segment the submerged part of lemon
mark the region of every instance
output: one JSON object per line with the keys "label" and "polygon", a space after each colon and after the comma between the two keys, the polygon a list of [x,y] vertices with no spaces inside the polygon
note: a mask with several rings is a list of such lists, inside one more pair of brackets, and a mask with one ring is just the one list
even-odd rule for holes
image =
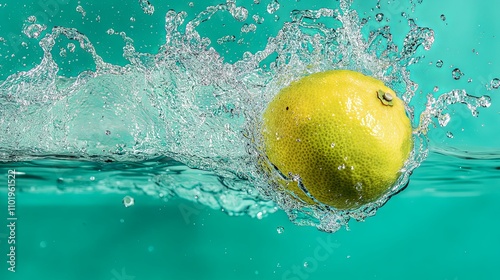
{"label": "submerged part of lemon", "polygon": [[264,150],[269,160],[288,180],[280,180],[279,184],[309,204],[322,203],[340,209],[352,209],[376,200],[389,190],[399,177],[400,172],[412,149],[412,127],[406,113],[404,103],[396,94],[381,81],[354,71],[344,70],[334,70],[313,74],[295,82],[283,90],[270,102],[263,115],[263,130]]}

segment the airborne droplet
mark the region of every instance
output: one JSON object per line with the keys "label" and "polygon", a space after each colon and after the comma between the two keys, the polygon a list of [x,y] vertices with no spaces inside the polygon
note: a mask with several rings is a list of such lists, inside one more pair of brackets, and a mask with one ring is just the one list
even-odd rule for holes
{"label": "airborne droplet", "polygon": [[452,75],[453,79],[458,80],[464,75],[459,68],[455,68],[452,72]]}
{"label": "airborne droplet", "polygon": [[498,89],[500,86],[500,80],[499,78],[495,78],[491,80],[490,84],[493,89]]}
{"label": "airborne droplet", "polygon": [[278,227],[277,228],[277,232],[278,234],[282,234],[284,231],[284,227],[280,226]]}

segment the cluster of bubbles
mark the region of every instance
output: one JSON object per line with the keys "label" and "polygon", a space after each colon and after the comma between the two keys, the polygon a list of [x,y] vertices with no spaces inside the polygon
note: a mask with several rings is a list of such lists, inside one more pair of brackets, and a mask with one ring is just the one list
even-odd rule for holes
{"label": "cluster of bubbles", "polygon": [[[0,84],[0,100],[3,107],[0,113],[0,156],[5,161],[23,161],[52,157],[77,159],[95,163],[99,170],[107,170],[111,173],[140,164],[140,170],[150,176],[146,183],[132,188],[167,199],[173,196],[179,196],[213,208],[218,208],[231,215],[247,214],[259,218],[282,208],[296,224],[315,226],[322,231],[333,232],[348,224],[350,219],[362,220],[373,215],[390,197],[404,188],[411,173],[427,155],[427,141],[425,134],[435,119],[444,127],[451,117],[443,112],[451,104],[466,103],[473,114],[481,107],[489,106],[489,97],[473,97],[458,89],[435,98],[429,95],[426,107],[419,113],[410,105],[418,85],[410,79],[407,67],[418,62],[420,49],[429,50],[434,42],[434,32],[430,28],[418,26],[412,18],[408,20],[410,29],[400,47],[393,40],[389,26],[374,28],[365,37],[362,30],[369,20],[359,16],[351,7],[351,0],[341,0],[339,9],[294,10],[275,37],[269,37],[265,46],[257,52],[245,52],[240,60],[230,64],[212,47],[214,42],[198,33],[197,28],[216,14],[227,12],[239,23],[249,19],[249,11],[232,0],[221,4],[207,7],[192,20],[186,22],[187,12],[170,10],[165,15],[165,42],[156,54],[137,52],[133,38],[109,28],[107,34],[121,37],[124,43],[123,56],[130,64],[121,66],[105,62],[88,38],[73,28],[55,27],[40,40],[43,57],[39,65],[30,70],[12,75]],[[280,175],[263,171],[264,154],[259,130],[263,110],[277,92],[292,81],[309,74],[330,69],[349,69],[359,71],[383,81],[398,92],[407,104],[407,111],[415,125],[415,147],[401,177],[392,189],[378,200],[355,210],[339,211],[325,205],[309,205],[293,195],[282,190],[272,182]],[[59,67],[51,53],[62,37],[73,41],[58,52],[62,56],[78,47],[91,55],[96,70],[84,71],[71,78],[58,76]],[[46,28],[30,18],[23,31],[30,38],[38,38]],[[256,14],[251,16],[255,24],[244,23],[241,33],[254,32],[265,19]],[[104,180],[91,180],[98,190],[108,190],[119,183]],[[140,6],[145,14],[152,15],[155,7],[147,1],[140,0]],[[269,14],[276,14],[280,7],[278,0],[271,0],[266,7]],[[220,45],[236,41],[235,35],[229,34],[215,41]],[[373,20],[380,24],[389,18],[378,12]],[[133,197],[125,197],[123,203],[126,207],[134,205]],[[458,68],[453,71],[453,79],[460,79],[462,73]],[[493,79],[491,88],[499,88],[500,80]],[[442,67],[443,61],[438,61],[435,66]],[[77,11],[85,15],[81,6]],[[279,234],[285,229],[277,228]]]}

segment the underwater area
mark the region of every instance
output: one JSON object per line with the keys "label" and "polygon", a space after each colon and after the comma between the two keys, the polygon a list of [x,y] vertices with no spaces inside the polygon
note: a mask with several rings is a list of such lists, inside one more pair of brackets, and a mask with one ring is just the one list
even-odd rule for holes
{"label": "underwater area", "polygon": [[[224,279],[499,279],[498,263],[500,256],[500,121],[500,22],[496,19],[500,4],[487,1],[371,0],[294,0],[144,1],[97,1],[39,0],[0,2],[0,172],[5,177],[0,186],[0,253],[2,264],[0,279],[103,280]],[[397,183],[378,200],[354,210],[339,210],[321,205],[307,205],[276,186],[272,180],[280,175],[263,173],[260,128],[264,109],[276,94],[293,81],[313,73],[334,69],[350,69],[375,77],[391,87],[404,102],[413,127],[414,148]]]}

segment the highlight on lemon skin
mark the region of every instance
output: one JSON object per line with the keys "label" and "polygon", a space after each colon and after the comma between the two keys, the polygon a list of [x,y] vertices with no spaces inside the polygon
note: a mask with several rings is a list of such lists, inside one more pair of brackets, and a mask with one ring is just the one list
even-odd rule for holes
{"label": "highlight on lemon skin", "polygon": [[[404,102],[397,97],[396,93],[381,81],[354,71],[346,70],[332,70],[313,74],[296,81],[280,91],[268,105],[263,114],[262,136],[265,153],[269,162],[290,180],[277,179],[279,185],[307,203],[314,204],[318,202],[340,209],[353,209],[374,201],[386,193],[396,182],[412,148],[412,129],[410,121],[406,114]],[[307,190],[308,196],[303,189]]]}

